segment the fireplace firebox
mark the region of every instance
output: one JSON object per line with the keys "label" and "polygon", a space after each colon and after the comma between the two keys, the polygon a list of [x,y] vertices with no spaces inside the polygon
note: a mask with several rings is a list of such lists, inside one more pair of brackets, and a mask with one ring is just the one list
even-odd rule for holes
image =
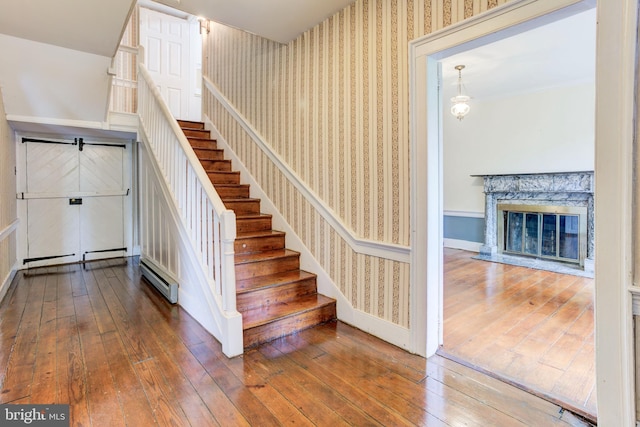
{"label": "fireplace firebox", "polygon": [[522,174],[476,175],[483,178],[485,197],[485,241],[481,248],[479,258],[501,262],[526,259],[544,261],[535,265],[523,260],[522,265],[554,270],[553,268],[544,268],[549,263],[554,264],[572,265],[589,274],[593,273],[594,248],[594,200],[593,193],[594,183],[592,170],[582,172],[570,172]]}
{"label": "fireplace firebox", "polygon": [[587,209],[583,207],[551,206],[501,204],[497,206],[498,212],[497,219],[503,224],[498,224],[498,251],[507,254],[535,257],[550,260],[573,263],[582,266],[586,257],[586,236],[587,232],[586,223]]}

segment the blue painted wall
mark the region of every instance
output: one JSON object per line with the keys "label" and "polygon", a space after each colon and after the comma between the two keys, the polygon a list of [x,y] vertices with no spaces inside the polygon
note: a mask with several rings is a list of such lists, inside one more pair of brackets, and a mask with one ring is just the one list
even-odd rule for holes
{"label": "blue painted wall", "polygon": [[445,238],[461,240],[482,243],[484,242],[484,218],[453,216],[444,215],[443,219],[444,227],[443,233]]}

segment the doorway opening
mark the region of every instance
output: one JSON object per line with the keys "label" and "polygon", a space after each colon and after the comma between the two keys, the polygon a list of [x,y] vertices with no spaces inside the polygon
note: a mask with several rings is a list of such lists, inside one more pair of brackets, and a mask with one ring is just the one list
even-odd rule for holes
{"label": "doorway opening", "polygon": [[[416,250],[414,260],[426,259],[428,263],[418,261],[413,263],[413,279],[422,278],[428,283],[423,293],[427,308],[421,316],[418,306],[412,313],[419,322],[421,317],[427,326],[424,342],[427,356],[434,353],[443,345],[447,350],[447,336],[447,310],[454,306],[460,314],[467,308],[465,315],[459,314],[455,320],[461,328],[456,331],[458,343],[467,343],[470,348],[480,340],[492,341],[486,331],[474,329],[469,336],[464,336],[464,324],[474,323],[474,314],[487,317],[486,312],[498,290],[496,285],[505,286],[504,280],[510,276],[504,272],[510,271],[516,283],[518,274],[523,278],[537,274],[530,271],[523,272],[501,264],[494,265],[481,261],[487,269],[467,276],[466,284],[475,283],[475,296],[458,295],[458,300],[452,303],[447,297],[446,278],[452,271],[447,265],[448,260],[461,265],[459,251],[473,249],[475,243],[478,249],[483,242],[446,235],[445,224],[454,222],[460,225],[470,211],[468,226],[477,225],[484,215],[484,196],[481,185],[469,175],[544,172],[566,172],[589,169],[593,171],[594,133],[592,126],[587,141],[591,144],[589,149],[580,151],[590,153],[591,159],[583,159],[590,167],[563,164],[564,155],[557,155],[558,162],[540,161],[528,154],[518,163],[499,142],[493,133],[490,138],[491,147],[484,146],[471,126],[475,120],[482,121],[480,125],[494,131],[500,126],[513,126],[511,135],[526,141],[525,150],[533,145],[529,134],[517,134],[523,127],[515,120],[488,110],[491,104],[509,104],[504,98],[494,97],[482,103],[478,92],[474,94],[472,66],[474,60],[480,62],[487,59],[493,76],[499,85],[507,86],[509,82],[495,68],[500,63],[489,55],[477,54],[476,50],[501,40],[582,14],[594,12],[594,2],[569,1],[554,5],[530,2],[520,7],[503,7],[494,12],[498,27],[505,29],[493,33],[472,22],[434,37],[431,43],[425,43],[415,48],[412,67],[413,76],[425,76],[425,80],[416,77],[411,95],[427,93],[427,100],[413,103],[412,117],[427,117],[421,122],[416,120],[413,129],[428,141],[413,141],[414,159],[427,168],[412,165],[416,185],[412,212],[417,223],[415,241],[427,242]],[[464,65],[466,93],[472,97],[471,111],[461,122],[448,115],[448,90],[455,91],[455,84],[448,86],[446,72],[450,70],[457,76],[456,65]],[[459,138],[463,143],[476,144],[454,150],[453,158],[458,157],[457,162],[464,155],[475,164],[476,169],[467,171],[458,164],[452,168],[452,157],[447,157],[448,123],[451,117],[454,125],[460,125],[467,131]],[[584,298],[581,314],[589,304],[593,312],[593,280],[590,284],[577,277],[573,279],[560,279],[558,295],[566,288],[573,289]],[[466,190],[452,193],[460,204],[449,203],[447,187],[447,171],[458,171],[459,182],[453,184],[468,186]],[[529,303],[533,298],[533,308],[544,305],[534,294],[533,279],[530,285],[506,295],[529,296],[528,300],[521,301],[523,309],[530,310]],[[507,113],[522,114],[524,122],[531,118],[531,110],[522,102],[513,103]],[[510,318],[513,314],[505,314],[503,327],[508,328],[521,320]],[[595,90],[592,82],[584,94],[591,97],[591,107],[593,113]],[[592,414],[588,411],[575,411],[595,419],[595,395],[589,394],[594,409]],[[489,305],[472,307],[471,299],[486,298]],[[592,350],[590,376],[592,385],[595,377],[594,355]],[[539,95],[525,88],[520,95],[522,99]],[[593,319],[589,324],[586,313],[582,321],[588,324],[593,347]],[[547,277],[551,272],[538,273],[548,286],[552,280]],[[522,169],[532,165],[546,169],[540,170]],[[484,283],[476,283],[472,280],[479,277],[486,279]],[[550,142],[546,139],[537,144],[539,148]],[[461,62],[465,54],[470,56],[466,63]],[[414,295],[421,296],[419,286]],[[536,391],[536,387],[531,386],[528,391]],[[455,246],[464,240],[462,247]],[[488,366],[485,370],[490,371],[494,367]],[[562,99],[572,99],[570,94]],[[538,130],[536,137],[542,138]],[[580,284],[569,284],[581,280]],[[560,111],[561,117],[567,111]],[[535,102],[546,102],[540,99]]]}

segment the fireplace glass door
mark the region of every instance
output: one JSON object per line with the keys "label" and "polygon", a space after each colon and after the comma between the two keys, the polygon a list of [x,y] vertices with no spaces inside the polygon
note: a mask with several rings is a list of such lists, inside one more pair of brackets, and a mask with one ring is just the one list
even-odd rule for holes
{"label": "fireplace glass door", "polygon": [[533,212],[503,211],[504,223],[503,243],[502,252],[546,258],[579,263],[580,261],[580,216],[572,214]]}

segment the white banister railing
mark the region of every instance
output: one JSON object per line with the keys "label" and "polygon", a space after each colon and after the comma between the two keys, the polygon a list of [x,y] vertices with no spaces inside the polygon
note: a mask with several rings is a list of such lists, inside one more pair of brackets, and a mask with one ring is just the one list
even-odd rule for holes
{"label": "white banister railing", "polygon": [[121,113],[131,113],[135,114],[137,111],[137,70],[138,68],[137,63],[141,56],[137,53],[142,49],[120,45],[115,55],[112,59],[110,70],[112,77],[112,83],[109,104],[109,111]]}
{"label": "white banister railing", "polygon": [[212,294],[214,303],[211,309],[219,312],[213,313],[215,318],[220,320],[219,330],[222,336],[216,336],[221,341],[224,353],[229,357],[242,353],[242,327],[241,318],[236,309],[236,294],[234,252],[234,243],[236,235],[235,213],[225,207],[223,203],[177,122],[172,116],[160,93],[144,65],[140,63],[138,75],[138,113],[140,120],[140,131],[144,134],[143,143],[148,145],[153,158],[164,179],[167,188],[179,213],[183,228],[186,232],[206,278],[204,291]]}

